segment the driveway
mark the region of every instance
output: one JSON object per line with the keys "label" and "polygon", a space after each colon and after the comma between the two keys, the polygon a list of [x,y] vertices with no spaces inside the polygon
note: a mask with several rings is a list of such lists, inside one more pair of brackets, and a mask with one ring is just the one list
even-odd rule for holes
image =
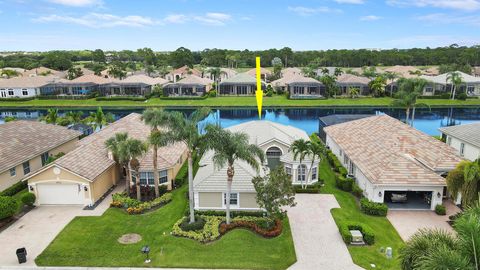
{"label": "driveway", "polygon": [[[27,263],[21,266],[35,266],[34,260],[50,243],[67,224],[76,216],[89,216],[102,215],[109,206],[111,199],[110,195],[93,210],[82,210],[82,206],[38,206],[26,214],[5,230],[0,233],[0,266],[18,266],[17,258],[15,253],[17,248],[25,247],[27,251]],[[118,192],[124,189],[119,186],[112,192]]]}
{"label": "driveway", "polygon": [[448,217],[460,211],[459,208],[449,201],[443,201],[447,211],[447,214],[444,216],[437,215],[434,211],[426,210],[389,210],[387,216],[390,222],[395,228],[400,235],[403,240],[406,241],[414,234],[420,229],[428,228],[429,229],[441,229],[445,230],[449,232],[454,232],[453,229],[447,222],[449,219]]}
{"label": "driveway", "polygon": [[340,207],[333,195],[315,194],[296,194],[296,206],[288,209],[288,215],[291,227],[297,259],[297,262],[288,269],[299,269],[303,270],[308,269],[353,270],[364,269],[354,264],[346,246],[341,237],[337,227],[330,212],[330,209]]}

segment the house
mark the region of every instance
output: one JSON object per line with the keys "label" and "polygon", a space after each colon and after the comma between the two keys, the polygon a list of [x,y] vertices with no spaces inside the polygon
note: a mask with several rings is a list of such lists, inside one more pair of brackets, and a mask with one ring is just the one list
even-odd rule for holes
{"label": "house", "polygon": [[472,161],[480,158],[480,123],[472,123],[470,124],[466,124],[439,128],[440,131],[447,144],[456,149],[457,153],[461,156]]}
{"label": "house", "polygon": [[28,70],[24,71],[22,74],[23,77],[27,77],[46,76],[54,76],[60,78],[64,78],[66,75],[66,73],[62,71],[59,71],[45,67],[37,67],[39,68],[35,68]]}
{"label": "house", "polygon": [[355,120],[361,119],[367,117],[373,116],[373,114],[332,114],[334,115],[330,115],[324,116],[319,118],[319,122],[318,135],[321,140],[325,143],[326,141],[326,134],[324,130],[326,127]]}
{"label": "house", "polygon": [[91,94],[98,91],[99,85],[103,85],[109,83],[110,79],[92,74],[87,75],[83,75],[72,80],[64,79],[57,80],[45,85],[40,88],[40,95],[45,96],[83,96]]}
{"label": "house", "polygon": [[[273,72],[268,69],[261,67],[260,71],[261,79],[262,81],[267,82],[268,77],[274,74],[273,73]],[[248,70],[246,73],[250,76],[256,78],[256,68],[255,68]]]}
{"label": "house", "polygon": [[58,78],[51,76],[37,76],[35,77],[21,76],[19,77],[15,77],[8,79],[0,79],[0,98],[28,98],[37,96],[41,94],[41,88],[49,84],[54,82]]}
{"label": "house", "polygon": [[[445,73],[437,76],[426,76],[424,75],[420,77],[424,79],[429,82],[428,83],[423,90],[423,95],[428,96],[434,95],[438,95],[444,93],[451,93],[453,85],[452,87],[451,81],[447,80],[449,73]],[[469,96],[480,96],[480,78],[472,76],[468,74],[458,71],[456,71],[462,79],[462,83],[458,89],[456,89],[456,93],[464,92]]]}
{"label": "house", "polygon": [[[453,148],[436,139],[413,128],[387,115],[378,115],[331,126],[324,128],[326,135],[326,144],[347,170],[350,176],[354,178],[356,183],[362,190],[365,197],[374,202],[387,203],[390,208],[411,209],[434,209],[437,204],[442,204],[442,199],[446,194],[446,182],[444,178],[449,171],[454,169],[462,159]],[[399,196],[407,200],[402,203],[398,203]]]}
{"label": "house", "polygon": [[362,76],[358,76],[351,74],[342,74],[337,77],[337,85],[339,86],[341,93],[341,95],[350,95],[349,90],[352,88],[357,88],[359,91],[359,95],[361,95],[365,96],[370,94],[370,89],[369,87],[370,79]]}
{"label": "house", "polygon": [[303,75],[303,73],[301,69],[297,67],[288,67],[281,70],[281,76],[284,77],[294,75]]}
{"label": "house", "polygon": [[[219,83],[220,95],[253,95],[257,89],[257,83],[256,78],[252,76],[247,73],[240,73],[235,76],[231,78],[226,79]],[[265,89],[265,83],[262,82],[262,89]]]}
{"label": "house", "polygon": [[165,79],[166,79],[171,82],[176,82],[184,78],[188,75],[194,75],[200,77],[202,77],[202,72],[194,68],[191,68],[185,65],[185,66],[179,68],[172,71],[167,74],[166,73]]}
{"label": "house", "polygon": [[20,181],[25,177],[37,171],[41,168],[46,165],[48,158],[59,153],[68,153],[74,149],[81,133],[77,131],[70,130],[64,127],[50,124],[46,124],[35,121],[17,120],[0,125],[0,192]]}
{"label": "house", "polygon": [[325,97],[326,93],[326,89],[322,83],[315,79],[298,74],[285,74],[285,76],[279,79],[272,82],[271,85],[277,90],[275,91],[288,92],[291,99],[299,99],[320,98]]}
{"label": "house", "polygon": [[[249,143],[259,146],[265,153],[267,161],[263,168],[258,172],[249,165],[242,161],[238,161],[234,164],[235,168],[235,173],[232,185],[231,202],[231,209],[244,210],[258,210],[259,207],[256,202],[256,192],[252,183],[252,178],[258,175],[264,176],[268,171],[280,165],[284,166],[287,173],[291,178],[293,184],[298,185],[303,183],[309,185],[318,182],[318,160],[311,165],[311,159],[308,157],[300,164],[298,160],[293,160],[293,155],[290,151],[291,146],[294,141],[299,139],[310,140],[305,131],[296,128],[291,126],[283,125],[267,121],[251,121],[227,128],[227,130],[234,132],[243,132],[249,136]],[[212,209],[225,209],[225,194],[227,182],[227,168],[217,168],[212,161],[213,151],[209,151],[200,159],[200,167],[194,179],[194,190],[195,208],[203,210]]]}
{"label": "house", "polygon": [[187,75],[186,77],[173,83],[168,83],[163,86],[163,92],[164,96],[200,96],[204,95],[211,90],[213,81],[207,78],[202,78],[195,75]]}
{"label": "house", "polygon": [[378,70],[382,73],[389,72],[397,74],[399,77],[406,78],[415,78],[422,74],[421,70],[413,66],[409,66],[395,65],[397,66],[392,66],[387,68],[381,69]]}
{"label": "house", "polygon": [[[23,180],[28,182],[29,190],[37,196],[37,205],[92,205],[100,199],[112,186],[124,183],[119,181],[125,176],[120,166],[105,146],[105,141],[118,133],[127,132],[129,137],[146,141],[150,133],[150,127],[143,122],[140,114],[131,113],[101,130],[78,141],[78,147],[27,178]],[[171,190],[176,175],[186,159],[186,145],[182,143],[175,143],[158,149],[157,164],[159,172],[159,182]],[[140,184],[153,186],[154,182],[153,175],[153,150],[149,149],[147,153],[139,159]]]}
{"label": "house", "polygon": [[[220,68],[220,74],[219,81],[222,81],[229,78],[233,77],[238,74],[237,73],[235,70],[228,68]],[[210,73],[210,72],[208,68],[206,72],[205,72],[203,77],[206,78],[207,78],[213,81],[216,79],[214,75]]]}

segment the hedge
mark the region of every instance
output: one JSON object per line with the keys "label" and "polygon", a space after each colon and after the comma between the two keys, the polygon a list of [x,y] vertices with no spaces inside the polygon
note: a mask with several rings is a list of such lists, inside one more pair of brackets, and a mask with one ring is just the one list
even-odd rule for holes
{"label": "hedge", "polygon": [[4,190],[5,191],[0,192],[0,196],[12,196],[16,194],[26,188],[27,188],[28,184],[26,181],[21,181],[19,182]]}
{"label": "hedge", "polygon": [[167,97],[164,96],[159,98],[162,100],[203,100],[208,98],[207,94],[202,96],[181,96]]}
{"label": "hedge", "polygon": [[148,99],[144,97],[122,96],[112,96],[108,97],[97,97],[96,100],[99,101],[137,101],[142,102],[147,100]]}
{"label": "hedge", "polygon": [[363,197],[360,201],[360,207],[362,212],[368,215],[377,216],[386,216],[388,211],[388,208],[386,204],[382,203],[373,202]]}
{"label": "hedge", "polygon": [[30,101],[36,99],[33,97],[22,98],[18,97],[14,97],[12,98],[0,98],[0,102],[4,101],[5,102],[17,102]]}
{"label": "hedge", "polygon": [[437,204],[435,207],[435,213],[438,215],[446,215],[446,210],[445,206],[441,205],[442,204]]}
{"label": "hedge", "polygon": [[349,222],[345,223],[339,224],[339,230],[342,237],[342,238],[346,244],[350,244],[352,241],[352,237],[350,231],[351,230],[357,230],[361,232],[362,233],[364,242],[368,245],[373,245],[375,242],[375,235],[373,231],[370,227],[362,223]]}
{"label": "hedge", "polygon": [[16,212],[18,208],[18,204],[17,200],[11,197],[7,196],[0,196],[0,220],[13,216]]}
{"label": "hedge", "polygon": [[424,96],[420,96],[417,98],[422,99],[449,99],[451,98],[451,94],[449,93],[445,93],[438,95]]}
{"label": "hedge", "polygon": [[[177,187],[182,186],[183,184],[188,182],[188,159],[186,159],[184,163],[178,172],[175,178],[174,182]],[[193,175],[194,177],[199,168],[199,159],[200,159],[197,154],[193,154],[192,158],[193,168],[194,172]]]}
{"label": "hedge", "polygon": [[29,206],[33,206],[36,200],[36,198],[35,194],[28,192],[21,196],[21,200],[24,204]]}
{"label": "hedge", "polygon": [[351,192],[353,189],[354,181],[355,180],[351,178],[347,178],[341,175],[336,175],[335,182],[336,180],[336,187],[344,191]]}

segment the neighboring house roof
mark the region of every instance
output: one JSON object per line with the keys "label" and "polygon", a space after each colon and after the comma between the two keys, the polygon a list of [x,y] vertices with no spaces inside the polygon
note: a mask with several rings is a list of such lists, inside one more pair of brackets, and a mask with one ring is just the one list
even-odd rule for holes
{"label": "neighboring house roof", "polygon": [[50,150],[77,138],[83,134],[77,131],[71,130],[65,127],[33,121],[17,120],[0,125],[0,173],[42,154]]}
{"label": "neighboring house roof", "polygon": [[0,80],[0,88],[36,88],[41,87],[50,83],[52,83],[58,80],[58,78],[53,76],[39,76],[31,77],[27,76],[24,76],[20,77],[15,77],[8,79],[4,79]]}
{"label": "neighboring house roof", "polygon": [[106,78],[101,76],[99,76],[92,74],[86,74],[88,75],[83,75],[72,80],[64,79],[62,79],[58,81],[59,83],[70,84],[105,84],[109,83],[113,81],[113,79]]}
{"label": "neighboring house roof", "polygon": [[272,85],[277,87],[280,86],[285,86],[291,84],[306,84],[321,85],[321,82],[313,78],[302,76],[304,75],[291,73],[290,74],[286,74],[281,78],[270,83],[272,84]]}
{"label": "neighboring house roof", "polygon": [[370,79],[367,78],[362,76],[358,76],[351,74],[347,74],[345,73],[338,76],[337,81],[337,83],[344,84],[360,84],[367,85],[370,83]]}
{"label": "neighboring house roof", "polygon": [[164,86],[177,85],[208,85],[213,83],[213,81],[207,78],[202,78],[195,75],[187,75],[186,77],[174,83],[169,83]]}
{"label": "neighboring house roof", "polygon": [[35,68],[28,70],[27,70],[22,74],[25,78],[25,76],[29,77],[28,76],[32,77],[33,76],[42,76],[42,74],[51,75],[59,77],[63,77],[65,76],[65,72],[55,70],[45,67],[37,67],[39,68]]}
{"label": "neighboring house roof", "polygon": [[459,125],[447,127],[438,128],[444,134],[451,136],[468,143],[473,145],[477,147],[480,147],[480,123],[473,123],[469,124]]}
{"label": "neighboring house roof", "polygon": [[155,78],[147,76],[148,75],[137,74],[139,75],[133,75],[126,78],[118,82],[129,83],[142,83],[150,85],[162,85],[168,83],[168,80],[158,77]]}
{"label": "neighboring house roof", "polygon": [[[270,75],[273,73],[273,72],[268,69],[261,67],[261,74]],[[256,77],[256,68],[255,68],[248,70],[246,73],[251,76]]]}
{"label": "neighboring house roof", "polygon": [[256,84],[256,78],[247,73],[240,73],[234,76],[223,80],[220,84]]}
{"label": "neighboring house roof", "polygon": [[360,171],[374,184],[383,185],[445,185],[445,179],[437,173],[453,170],[462,159],[456,154],[456,150],[440,141],[417,130],[387,115],[379,115],[365,118],[323,128],[326,133],[344,152],[355,164]]}
{"label": "neighboring house roof", "polygon": [[[91,181],[93,181],[102,173],[116,163],[108,157],[108,150],[105,145],[105,141],[112,137],[117,133],[127,132],[129,137],[141,140],[146,141],[150,133],[151,128],[141,120],[141,115],[136,113],[132,113],[124,117],[109,125],[100,131],[86,137],[78,142],[79,147],[73,151],[68,153],[54,162],[56,164]],[[158,166],[159,170],[168,168],[173,166],[176,162],[186,150],[186,146],[182,142],[158,148]],[[150,150],[140,161],[140,168],[149,169],[153,164],[152,157],[148,157],[153,153]]]}
{"label": "neighboring house roof", "polygon": [[[443,84],[443,85],[447,84],[447,77],[449,76],[449,73],[445,73],[437,76],[427,76],[423,75],[420,77],[426,80],[437,84]],[[460,71],[455,71],[460,74],[463,83],[480,83],[480,79],[479,77],[475,77]],[[448,83],[451,83],[450,80]]]}
{"label": "neighboring house roof", "polygon": [[296,75],[294,74],[301,75],[303,74],[301,69],[297,67],[289,67],[281,70],[281,73],[282,77],[290,75]]}
{"label": "neighboring house roof", "polygon": [[413,66],[405,66],[397,65],[395,66],[394,66],[382,69],[378,69],[378,71],[388,72],[392,72],[397,74],[402,77],[409,78],[419,77],[416,75],[412,73],[421,72],[421,70]]}
{"label": "neighboring house roof", "polygon": [[319,118],[319,121],[325,125],[322,126],[329,126],[347,122],[364,118],[369,117],[375,115],[369,114],[344,114],[346,115],[338,114],[333,114],[335,115],[330,115],[322,117]]}
{"label": "neighboring house roof", "polygon": [[185,65],[186,66],[181,67],[170,72],[169,74],[173,75],[180,74],[191,75],[195,75],[200,77],[202,74],[200,71],[194,68],[191,68]]}

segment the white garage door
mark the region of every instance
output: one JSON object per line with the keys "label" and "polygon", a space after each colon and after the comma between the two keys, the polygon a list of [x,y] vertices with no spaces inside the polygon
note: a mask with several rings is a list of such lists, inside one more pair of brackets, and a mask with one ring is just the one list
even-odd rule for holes
{"label": "white garage door", "polygon": [[78,184],[62,183],[56,183],[52,184],[36,184],[38,195],[38,203],[42,205],[48,204],[53,205],[84,205],[84,192],[82,186]]}

